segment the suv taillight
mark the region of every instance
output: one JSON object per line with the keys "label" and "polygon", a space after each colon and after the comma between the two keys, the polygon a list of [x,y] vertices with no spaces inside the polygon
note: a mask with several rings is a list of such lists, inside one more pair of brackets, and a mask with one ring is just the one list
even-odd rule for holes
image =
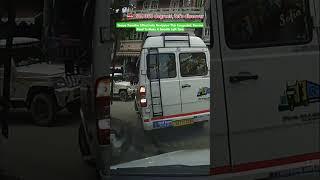
{"label": "suv taillight", "polygon": [[98,140],[100,145],[109,145],[110,143],[110,119],[100,119],[102,120],[98,120],[97,123],[98,128],[97,129]]}
{"label": "suv taillight", "polygon": [[146,87],[144,86],[140,86],[139,90],[140,100],[140,106],[143,107],[147,107],[146,91]]}
{"label": "suv taillight", "polygon": [[105,77],[106,78],[101,78],[97,79],[96,84],[96,91],[95,95],[96,93],[96,98],[103,98],[109,96],[110,96],[110,79]]}
{"label": "suv taillight", "polygon": [[111,86],[110,82],[111,82],[109,77],[103,77],[96,80],[95,93],[95,110],[97,126],[97,134],[98,140],[100,145],[109,145],[110,143],[110,100],[111,102],[110,91]]}
{"label": "suv taillight", "polygon": [[140,96],[145,96],[146,94],[146,90],[145,86],[140,86],[139,90]]}

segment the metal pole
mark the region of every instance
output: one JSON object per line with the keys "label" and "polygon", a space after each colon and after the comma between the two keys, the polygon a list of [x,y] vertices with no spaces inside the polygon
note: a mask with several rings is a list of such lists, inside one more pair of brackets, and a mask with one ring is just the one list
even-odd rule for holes
{"label": "metal pole", "polygon": [[11,65],[12,56],[13,50],[12,52],[13,43],[13,39],[15,27],[15,9],[14,2],[11,0],[7,0],[6,2],[8,13],[8,19],[7,26],[8,28],[6,42],[6,53],[7,61],[5,62],[4,69],[4,73],[3,94],[3,98],[4,104],[3,111],[2,126],[2,133],[7,139],[8,137],[8,126],[7,122],[9,110],[10,95],[11,85],[11,71],[12,63]]}
{"label": "metal pole", "polygon": [[52,0],[44,0],[43,15],[43,22],[42,27],[43,31],[42,36],[42,47],[45,53],[45,59],[48,60],[48,53],[49,44],[48,46],[49,41],[50,29],[51,18],[51,14],[50,12]]}

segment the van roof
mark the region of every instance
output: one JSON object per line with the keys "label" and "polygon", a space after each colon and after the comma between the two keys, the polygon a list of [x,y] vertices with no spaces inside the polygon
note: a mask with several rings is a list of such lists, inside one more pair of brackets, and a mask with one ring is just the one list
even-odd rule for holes
{"label": "van roof", "polygon": [[174,34],[169,36],[163,35],[162,35],[150,37],[147,38],[144,43],[143,48],[155,48],[174,47],[207,47],[203,40],[200,38],[195,36],[189,35],[174,35]]}

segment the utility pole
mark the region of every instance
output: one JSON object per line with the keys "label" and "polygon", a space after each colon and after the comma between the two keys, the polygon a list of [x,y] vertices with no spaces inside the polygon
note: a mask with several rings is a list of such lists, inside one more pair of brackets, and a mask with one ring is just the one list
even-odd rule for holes
{"label": "utility pole", "polygon": [[[114,49],[113,47],[112,62],[111,60],[112,66],[112,70],[113,68],[112,74],[111,93],[111,103],[113,103],[113,90],[114,82],[113,84],[114,72],[118,48],[119,44],[120,44],[121,36],[119,32],[119,30],[117,30],[115,26],[116,22],[121,20],[123,15],[122,13],[122,9],[129,6],[129,1],[127,0],[116,0],[118,1],[113,1],[113,11],[111,15],[112,17],[112,21],[110,25],[112,29],[114,42],[113,45]],[[115,11],[118,10],[118,12]],[[112,25],[114,26],[111,26]]]}
{"label": "utility pole", "polygon": [[50,27],[51,19],[51,15],[50,11],[52,2],[52,0],[44,0],[43,13],[43,17],[42,30],[43,28],[42,37],[42,47],[45,53],[45,59],[48,60],[48,45],[49,41],[48,39],[50,35],[50,31],[51,25]]}
{"label": "utility pole", "polygon": [[1,120],[2,118],[2,133],[7,139],[8,137],[8,122],[7,124],[8,115],[10,107],[9,106],[10,99],[11,93],[10,95],[11,87],[11,71],[12,63],[11,63],[13,52],[13,38],[15,30],[15,8],[14,1],[10,0],[7,0],[5,4],[7,8],[8,15],[7,28],[6,46],[5,55],[6,61],[4,64],[4,71],[3,92],[3,101],[2,115]]}

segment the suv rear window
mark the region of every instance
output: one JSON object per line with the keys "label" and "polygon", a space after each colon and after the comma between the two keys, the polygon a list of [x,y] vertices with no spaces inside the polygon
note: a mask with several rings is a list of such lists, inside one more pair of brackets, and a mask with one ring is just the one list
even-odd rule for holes
{"label": "suv rear window", "polygon": [[181,75],[182,77],[199,76],[203,76],[208,74],[208,69],[206,61],[206,57],[205,53],[181,53],[180,56],[180,67]]}
{"label": "suv rear window", "polygon": [[[148,55],[147,56],[147,68],[148,78],[151,79],[159,79],[170,78],[175,78],[176,76],[176,65],[175,54],[150,54]],[[158,66],[159,64],[159,68],[157,68]]]}

